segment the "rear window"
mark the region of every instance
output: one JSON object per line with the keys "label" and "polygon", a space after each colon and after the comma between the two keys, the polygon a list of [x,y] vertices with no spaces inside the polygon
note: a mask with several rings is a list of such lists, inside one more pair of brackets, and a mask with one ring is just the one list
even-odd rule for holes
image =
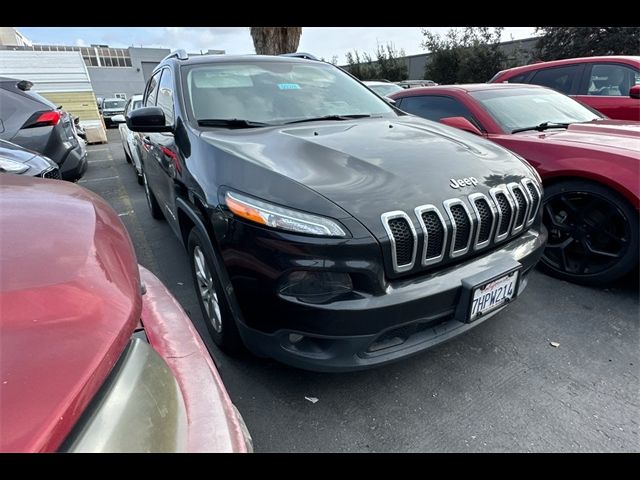
{"label": "rear window", "polygon": [[104,102],[103,108],[106,109],[113,109],[120,108],[124,109],[126,102],[125,100],[108,100]]}

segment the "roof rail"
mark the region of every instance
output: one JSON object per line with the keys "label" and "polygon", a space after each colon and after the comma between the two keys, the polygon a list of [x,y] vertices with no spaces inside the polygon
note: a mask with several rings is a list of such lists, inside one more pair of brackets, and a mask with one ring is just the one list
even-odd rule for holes
{"label": "roof rail", "polygon": [[296,52],[292,53],[280,54],[279,56],[291,57],[300,58],[311,60],[319,61],[319,59],[313,55],[303,52]]}
{"label": "roof rail", "polygon": [[184,49],[180,49],[173,51],[162,60],[163,61],[175,57],[179,60],[188,60],[189,56],[188,55]]}

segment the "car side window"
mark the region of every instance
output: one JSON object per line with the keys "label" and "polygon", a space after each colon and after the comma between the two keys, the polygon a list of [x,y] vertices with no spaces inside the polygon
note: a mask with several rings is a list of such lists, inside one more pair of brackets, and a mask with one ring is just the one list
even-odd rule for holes
{"label": "car side window", "polygon": [[523,83],[523,82],[525,78],[528,74],[528,72],[524,74],[517,75],[508,79],[507,82],[510,83]]}
{"label": "car side window", "polygon": [[158,81],[160,77],[161,71],[159,71],[150,79],[145,95],[145,103],[144,101],[145,106],[156,106],[156,99],[158,88]]}
{"label": "car side window", "polygon": [[157,97],[157,106],[162,109],[165,115],[166,125],[173,125],[174,121],[173,85],[172,78],[172,72],[168,69],[164,69],[160,82]]}
{"label": "car side window", "polygon": [[528,83],[544,86],[548,87],[565,94],[569,94],[572,93],[572,86],[577,76],[580,75],[582,65],[570,65],[562,67],[548,68],[542,69],[536,72]]}
{"label": "car side window", "polygon": [[431,95],[424,96],[416,96],[404,97],[402,101],[402,110],[415,115],[434,121],[438,121],[442,118],[449,117],[464,117],[479,128],[479,124],[467,107],[463,105],[460,101],[451,97]]}
{"label": "car side window", "polygon": [[619,64],[593,64],[591,69],[587,86],[587,95],[600,96],[628,96],[630,88],[640,82],[640,71],[637,71],[627,66]]}

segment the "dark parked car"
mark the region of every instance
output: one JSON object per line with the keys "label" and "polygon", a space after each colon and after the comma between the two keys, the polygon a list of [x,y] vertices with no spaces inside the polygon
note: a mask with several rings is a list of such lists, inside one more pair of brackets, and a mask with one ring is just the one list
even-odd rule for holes
{"label": "dark parked car", "polygon": [[613,119],[640,121],[640,56],[602,56],[576,58],[537,63],[513,68],[499,72],[489,81],[493,83],[521,83],[534,84],[549,87],[574,98]]}
{"label": "dark parked car", "polygon": [[124,114],[127,101],[125,99],[115,98],[108,98],[103,100],[102,113],[106,128],[116,125],[118,124],[112,120],[112,117]]}
{"label": "dark parked car", "polygon": [[302,368],[329,371],[365,368],[409,356],[470,329],[503,308],[525,288],[528,274],[541,256],[547,235],[539,217],[540,184],[534,169],[506,149],[464,132],[400,112],[341,69],[324,62],[288,57],[252,56],[200,56],[190,59],[182,52],[167,57],[154,71],[144,94],[145,106],[127,114],[128,128],[143,134],[142,165],[148,203],[154,218],[164,217],[188,250],[197,295],[212,338],[221,348],[233,351],[243,343],[252,351]]}
{"label": "dark parked car", "polygon": [[0,139],[6,140],[39,153],[51,159],[59,166],[61,177],[66,180],[74,181],[82,177],[87,168],[86,149],[83,142],[79,140],[74,131],[71,116],[42,96],[31,90],[33,84],[27,81],[0,77]]}
{"label": "dark parked car", "polygon": [[22,175],[56,179],[60,179],[60,173],[57,164],[48,158],[9,142],[0,139],[0,172],[7,173],[22,174]]}
{"label": "dark parked car", "polygon": [[638,212],[640,208],[640,122],[607,119],[576,101],[551,89],[533,85],[509,84],[471,84],[445,86],[408,90],[392,95],[402,110],[483,136],[524,157],[541,174],[545,189],[543,220],[551,234],[541,264],[547,272],[565,280],[594,285],[612,282],[637,267],[640,231]]}
{"label": "dark parked car", "polygon": [[231,401],[208,352],[190,320],[166,287],[149,271],[138,265],[130,238],[115,211],[103,199],[77,185],[14,175],[0,175],[0,378],[0,419],[1,423],[0,452],[245,452],[251,448],[250,436]]}

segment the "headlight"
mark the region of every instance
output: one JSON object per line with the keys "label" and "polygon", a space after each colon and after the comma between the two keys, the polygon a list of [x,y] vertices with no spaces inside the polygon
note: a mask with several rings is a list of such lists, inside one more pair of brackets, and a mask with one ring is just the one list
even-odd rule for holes
{"label": "headlight", "polygon": [[10,173],[15,173],[17,174],[22,173],[29,169],[29,167],[23,164],[6,158],[0,157],[0,171]]}
{"label": "headlight", "polygon": [[346,233],[336,222],[327,218],[282,207],[265,202],[236,193],[227,192],[225,196],[226,206],[236,215],[250,221],[274,228],[312,235],[323,236],[345,237]]}

